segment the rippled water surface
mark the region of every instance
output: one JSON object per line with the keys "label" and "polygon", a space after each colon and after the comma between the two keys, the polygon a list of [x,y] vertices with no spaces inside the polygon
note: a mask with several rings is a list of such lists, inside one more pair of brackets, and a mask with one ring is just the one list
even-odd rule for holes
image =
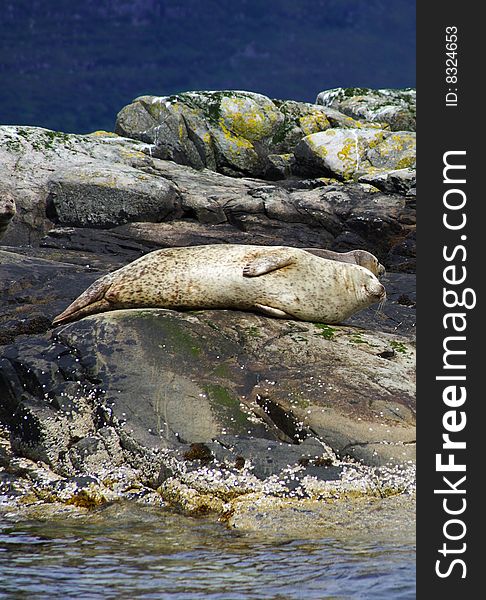
{"label": "rippled water surface", "polygon": [[394,600],[415,598],[415,558],[413,540],[407,532],[402,538],[392,535],[393,541],[384,541],[371,530],[316,539],[296,540],[265,535],[236,533],[213,520],[188,518],[152,508],[110,507],[84,516],[33,520],[21,520],[0,516],[0,598],[30,598],[95,599],[99,598],[158,599],[295,599],[361,598]]}

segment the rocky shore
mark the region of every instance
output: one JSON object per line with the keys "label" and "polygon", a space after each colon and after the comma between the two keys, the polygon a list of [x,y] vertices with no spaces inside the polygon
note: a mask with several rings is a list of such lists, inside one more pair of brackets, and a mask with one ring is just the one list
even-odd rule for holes
{"label": "rocky shore", "polygon": [[[119,112],[113,133],[68,134],[24,126],[0,126],[0,180],[17,205],[4,222],[0,245],[0,496],[9,506],[68,505],[85,509],[121,498],[163,504],[194,514],[214,512],[235,527],[263,511],[300,507],[316,511],[323,501],[364,497],[378,498],[412,492],[415,442],[415,90],[370,90],[355,88],[323,91],[314,104],[274,100],[249,92],[190,92],[170,97],[141,96]],[[360,248],[373,252],[388,270],[382,281],[389,297],[383,309],[368,308],[339,326],[277,319],[230,310],[180,312],[159,309],[127,310],[95,315],[53,330],[51,320],[98,277],[158,248],[214,243],[233,243],[325,248],[340,252]]]}

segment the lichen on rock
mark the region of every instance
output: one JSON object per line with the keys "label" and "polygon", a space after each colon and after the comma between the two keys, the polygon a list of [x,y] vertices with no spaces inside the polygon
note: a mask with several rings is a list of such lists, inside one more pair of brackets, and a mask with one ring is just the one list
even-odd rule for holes
{"label": "lichen on rock", "polygon": [[376,129],[346,129],[335,128],[307,136],[301,140],[295,149],[295,156],[297,161],[302,163],[316,174],[333,176],[343,180],[352,180],[364,175],[373,173],[376,169],[389,170],[395,170],[413,166],[415,162],[415,134],[410,132],[398,132],[394,133]]}
{"label": "lichen on rock", "polygon": [[416,125],[416,113],[415,109],[416,93],[414,88],[393,89],[347,88],[336,88],[320,92],[317,97],[316,104],[331,107],[355,119],[362,120],[372,123],[380,123],[394,131],[415,131]]}

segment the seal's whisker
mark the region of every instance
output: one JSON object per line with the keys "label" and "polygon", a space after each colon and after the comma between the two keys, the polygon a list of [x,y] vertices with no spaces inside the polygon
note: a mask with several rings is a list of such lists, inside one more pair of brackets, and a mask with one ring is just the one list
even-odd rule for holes
{"label": "seal's whisker", "polygon": [[383,318],[387,317],[384,312],[384,306],[386,302],[386,297],[384,297],[378,304],[375,313],[375,317],[381,316],[379,317]]}

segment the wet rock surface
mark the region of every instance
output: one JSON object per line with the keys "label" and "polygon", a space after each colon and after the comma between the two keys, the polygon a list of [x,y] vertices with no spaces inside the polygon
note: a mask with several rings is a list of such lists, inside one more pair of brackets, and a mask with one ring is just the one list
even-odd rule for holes
{"label": "wet rock surface", "polygon": [[[216,142],[215,121],[207,147],[199,143],[206,133],[207,107],[196,96],[167,106],[140,98],[124,115],[124,127],[145,127],[166,110],[173,116],[166,121],[172,136],[182,122],[189,134],[165,156],[150,136],[134,140],[104,132],[81,137],[29,127],[0,127],[0,174],[14,194],[17,210],[4,233],[0,254],[0,493],[23,502],[57,502],[88,508],[122,497],[151,502],[164,502],[192,514],[214,511],[232,521],[246,501],[251,506],[267,498],[298,500],[359,495],[386,496],[411,491],[415,441],[414,362],[415,319],[415,182],[413,169],[380,169],[343,182],[318,172],[296,174],[294,148],[305,137],[338,130],[382,131],[332,108],[244,96],[218,98],[218,124],[231,133],[231,140]],[[157,309],[118,311],[98,315],[52,330],[51,321],[97,278],[157,248],[210,243],[234,243],[324,248],[342,252],[361,247],[375,254],[388,270],[383,280],[388,295],[384,306],[367,309],[338,326],[281,320],[232,310],[184,312]],[[228,158],[235,136],[244,137],[256,150],[258,171],[239,169],[236,160],[247,160],[244,152],[231,163]],[[199,157],[200,165],[181,158],[184,152]]]}
{"label": "wet rock surface", "polygon": [[[354,459],[379,468],[402,467],[414,460],[414,364],[415,288],[412,274],[388,274],[384,281],[390,297],[381,313],[369,308],[341,326],[278,320],[235,311],[203,311],[184,313],[159,309],[116,311],[91,317],[54,330],[50,329],[51,318],[94,279],[116,266],[116,258],[100,260],[92,267],[3,251],[0,256],[3,275],[14,272],[19,286],[4,288],[0,361],[0,420],[7,429],[9,452],[4,460],[10,477],[3,485],[29,495],[35,485],[37,498],[98,505],[136,483],[142,498],[158,489],[168,503],[190,512],[223,511],[224,498],[262,492],[262,486],[270,484],[274,494],[297,498],[310,496],[309,480],[339,485],[343,467]],[[229,485],[214,495],[221,478]],[[31,466],[18,468],[19,456]],[[44,257],[54,249],[38,249]],[[115,482],[107,489],[103,479]],[[35,269],[36,278],[27,276]]]}
{"label": "wet rock surface", "polygon": [[[66,439],[70,410],[81,410],[83,423],[87,405],[103,427],[115,421],[138,444],[152,448],[179,448],[179,444],[210,443],[225,435],[253,438],[268,438],[296,445],[315,435],[339,454],[361,458],[372,464],[379,464],[393,458],[398,462],[413,457],[414,428],[413,383],[413,347],[404,335],[347,327],[337,328],[321,325],[288,322],[229,311],[204,311],[188,314],[153,309],[114,312],[87,318],[43,336],[31,336],[2,351],[2,389],[3,401],[2,421],[18,434],[18,444],[33,451],[31,458],[39,458],[71,473],[71,467],[64,449],[73,445]],[[49,424],[54,415],[67,420],[66,425],[51,431]],[[97,429],[93,415],[88,430],[94,433]],[[28,416],[25,409],[35,405],[36,410]],[[56,439],[47,445],[45,441],[52,434]],[[61,449],[62,460],[51,448]],[[65,398],[67,417],[60,399]],[[412,444],[409,450],[402,444]]]}

